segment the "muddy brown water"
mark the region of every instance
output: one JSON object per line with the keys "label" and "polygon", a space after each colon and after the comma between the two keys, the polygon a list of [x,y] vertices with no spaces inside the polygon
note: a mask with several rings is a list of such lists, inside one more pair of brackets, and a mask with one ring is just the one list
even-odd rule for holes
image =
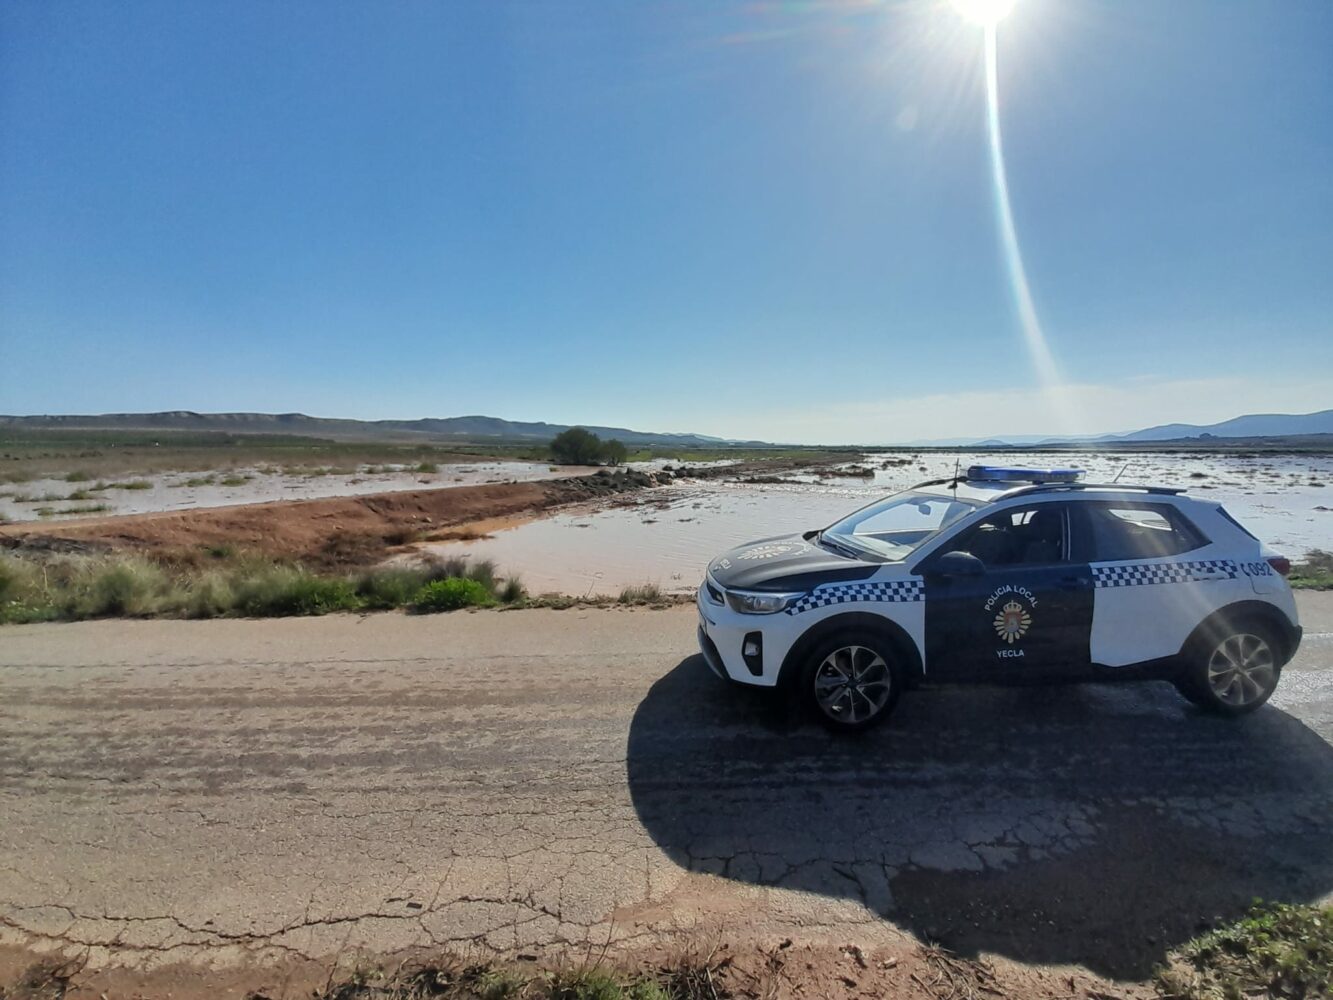
{"label": "muddy brown water", "polygon": [[[493,560],[504,572],[520,574],[530,591],[613,596],[624,588],[649,583],[671,592],[687,592],[697,586],[707,562],[719,552],[754,539],[821,528],[869,502],[925,480],[945,477],[973,463],[998,464],[996,455],[917,455],[907,451],[868,454],[862,464],[874,467],[874,478],[787,475],[785,483],[683,482],[638,495],[629,504],[587,506],[526,523],[478,541],[441,543],[427,548],[434,554]],[[1013,454],[1002,457],[1006,465],[1046,467],[1055,464],[1084,468],[1086,481],[1182,486],[1195,496],[1220,502],[1262,541],[1289,557],[1300,558],[1313,549],[1333,549],[1333,456],[1263,456],[1252,458],[1213,455],[1099,454]]]}

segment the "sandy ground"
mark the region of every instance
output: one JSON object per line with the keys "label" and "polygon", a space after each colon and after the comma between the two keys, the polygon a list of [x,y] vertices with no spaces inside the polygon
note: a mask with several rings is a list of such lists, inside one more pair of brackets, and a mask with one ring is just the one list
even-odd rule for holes
{"label": "sandy ground", "polygon": [[648,944],[681,929],[771,948],[784,939],[825,950],[853,943],[873,954],[900,954],[927,937],[965,954],[1137,981],[1171,948],[1217,920],[1234,917],[1250,899],[1315,900],[1333,890],[1333,594],[1299,595],[1308,637],[1270,706],[1238,723],[1198,715],[1167,686],[923,690],[905,697],[889,727],[850,741],[797,722],[766,699],[716,682],[693,652],[693,609],[488,612],[414,618],[391,614],[306,620],[93,623],[8,627],[0,635],[0,942],[10,963],[39,951],[72,951],[122,984],[159,972],[238,997],[260,977],[271,995],[299,995],[291,969],[342,956],[451,945],[510,953]]}

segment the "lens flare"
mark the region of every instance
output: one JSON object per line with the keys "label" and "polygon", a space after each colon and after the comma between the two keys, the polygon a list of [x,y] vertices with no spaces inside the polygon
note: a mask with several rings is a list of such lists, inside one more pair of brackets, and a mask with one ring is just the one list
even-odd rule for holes
{"label": "lens flare", "polygon": [[997,27],[992,23],[985,27],[985,72],[988,131],[997,218],[1001,241],[1027,349],[1048,401],[1064,433],[1076,430],[1074,415],[1063,395],[1060,373],[1040,323],[1032,296],[1017,236],[1010,203],[999,118],[997,39]]}
{"label": "lens flare", "polygon": [[953,7],[964,18],[974,23],[988,28],[993,26],[1009,14],[1013,7],[1015,0],[950,0]]}

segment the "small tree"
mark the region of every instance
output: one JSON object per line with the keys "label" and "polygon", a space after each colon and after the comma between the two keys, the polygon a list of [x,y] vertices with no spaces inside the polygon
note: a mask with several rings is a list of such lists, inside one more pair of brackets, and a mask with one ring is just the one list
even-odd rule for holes
{"label": "small tree", "polygon": [[613,466],[618,466],[624,463],[628,456],[628,448],[618,440],[613,439],[606,442],[602,447],[602,457],[606,464]]}
{"label": "small tree", "polygon": [[588,465],[597,464],[602,457],[603,445],[598,436],[582,428],[573,427],[557,435],[551,442],[550,449],[553,460],[559,464]]}

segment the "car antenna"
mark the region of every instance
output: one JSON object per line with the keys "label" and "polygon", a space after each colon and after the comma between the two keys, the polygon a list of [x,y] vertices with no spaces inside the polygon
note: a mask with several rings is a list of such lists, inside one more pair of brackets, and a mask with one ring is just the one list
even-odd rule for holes
{"label": "car antenna", "polygon": [[1120,478],[1128,468],[1130,463],[1126,463],[1122,468],[1118,474],[1114,478],[1112,482],[1114,484],[1119,481]]}
{"label": "car antenna", "polygon": [[960,463],[960,459],[956,455],[955,466],[955,471],[951,488],[956,493],[956,492],[959,481],[958,475]]}

